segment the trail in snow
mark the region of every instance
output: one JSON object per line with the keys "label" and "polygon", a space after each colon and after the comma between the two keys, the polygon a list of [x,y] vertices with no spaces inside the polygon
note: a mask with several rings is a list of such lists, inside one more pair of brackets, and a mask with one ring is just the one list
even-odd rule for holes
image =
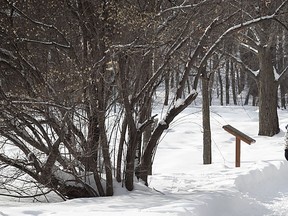
{"label": "trail in snow", "polygon": [[[153,167],[153,175],[149,177],[149,189],[140,183],[136,183],[134,192],[128,192],[119,184],[115,184],[115,196],[111,197],[83,199],[77,199],[64,202],[52,203],[32,203],[22,200],[9,200],[5,197],[1,197],[0,208],[0,216],[80,216],[96,215],[107,216],[116,216],[120,215],[131,216],[158,216],[162,215],[169,216],[241,216],[245,215],[254,216],[286,216],[288,209],[288,163],[284,157],[284,143],[283,139],[285,127],[288,122],[288,111],[279,110],[281,132],[273,137],[262,137],[257,135],[258,125],[258,111],[256,107],[217,107],[213,106],[211,112],[211,119],[213,146],[212,165],[202,165],[202,140],[201,115],[199,107],[192,107],[184,111],[173,123],[159,144]],[[241,144],[241,168],[235,168],[235,138],[221,128],[226,124],[231,125],[255,139],[256,143],[251,145]]]}

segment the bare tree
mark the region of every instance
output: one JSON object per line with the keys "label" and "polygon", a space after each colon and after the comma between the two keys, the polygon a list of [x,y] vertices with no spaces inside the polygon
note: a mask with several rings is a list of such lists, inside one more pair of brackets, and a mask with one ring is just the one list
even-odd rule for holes
{"label": "bare tree", "polygon": [[[259,95],[259,135],[273,136],[279,132],[279,124],[277,112],[277,95],[279,83],[283,78],[286,71],[286,67],[279,69],[282,71],[277,71],[277,68],[274,62],[275,57],[274,52],[276,44],[274,43],[279,25],[274,25],[276,24],[283,23],[277,18],[274,20],[267,20],[260,23],[239,34],[240,40],[240,44],[247,50],[255,55],[258,60],[258,68],[255,70],[251,64],[251,60],[248,64],[241,60],[239,61],[244,67],[247,72],[250,73],[250,76],[255,77],[258,87]],[[251,16],[256,16],[273,13],[279,6],[287,3],[282,1],[264,2],[255,3],[254,1],[251,5],[254,9],[253,11],[245,10],[245,15],[249,20]]]}
{"label": "bare tree", "polygon": [[[0,136],[1,148],[0,159],[5,166],[13,167],[37,183],[40,188],[45,187],[60,194],[64,198],[103,196],[113,195],[114,177],[130,191],[134,188],[135,175],[146,183],[161,136],[178,114],[194,101],[197,96],[198,83],[201,76],[207,79],[205,67],[214,53],[219,51],[228,36],[234,35],[247,28],[278,18],[280,9],[285,6],[287,1],[275,8],[269,15],[265,14],[257,18],[250,17],[242,21],[238,19],[239,8],[229,11],[220,10],[224,3],[220,1],[129,1],[121,2],[116,0],[112,1],[69,0],[62,2],[50,0],[41,4],[36,0],[29,3],[6,0],[0,3],[1,9],[0,38],[1,42],[0,53],[1,79],[0,98]],[[152,113],[154,95],[163,86],[168,72],[179,79],[174,93],[170,95],[168,110],[162,117],[158,113],[160,120],[151,132],[157,114]],[[11,154],[11,147],[16,154]],[[191,86],[189,93],[188,82]]]}

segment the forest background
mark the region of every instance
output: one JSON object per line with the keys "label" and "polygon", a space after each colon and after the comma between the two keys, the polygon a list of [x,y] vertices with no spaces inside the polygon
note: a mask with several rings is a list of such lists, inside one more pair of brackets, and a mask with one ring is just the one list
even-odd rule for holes
{"label": "forest background", "polygon": [[[280,132],[277,108],[286,109],[287,99],[287,24],[288,0],[270,0],[202,0],[108,1],[71,0],[55,1],[30,1],[2,0],[0,4],[0,95],[1,175],[5,180],[2,187],[10,194],[24,195],[27,187],[43,194],[53,191],[64,199],[113,195],[114,180],[123,184],[129,191],[133,190],[135,180],[140,179],[148,186],[147,178],[153,166],[153,159],[161,137],[175,117],[191,104],[200,93],[202,98],[203,126],[203,164],[211,164],[211,136],[209,107],[212,101],[218,101],[220,105],[240,105],[251,104],[259,107],[259,135],[272,136]],[[162,113],[153,113],[155,98],[159,92],[165,92]]]}

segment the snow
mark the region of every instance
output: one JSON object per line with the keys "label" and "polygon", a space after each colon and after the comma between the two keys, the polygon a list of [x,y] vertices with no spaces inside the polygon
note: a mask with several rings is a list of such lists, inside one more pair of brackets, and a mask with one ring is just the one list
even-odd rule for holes
{"label": "snow", "polygon": [[[245,215],[264,216],[284,216],[288,210],[288,163],[284,157],[284,138],[288,121],[288,112],[284,110],[278,110],[279,115],[281,132],[273,137],[258,136],[258,108],[247,106],[223,106],[211,106],[212,154],[212,165],[202,165],[202,146],[201,107],[194,105],[185,110],[177,117],[161,140],[156,153],[153,169],[153,175],[149,177],[149,188],[145,187],[141,182],[136,183],[134,192],[128,192],[118,184],[115,184],[115,193],[114,197],[76,199],[63,202],[45,203],[34,203],[23,200],[13,201],[6,197],[0,197],[0,215],[9,216],[61,216],[65,215],[74,216],[98,215],[105,216],[115,216],[119,215],[132,216],[163,216],[241,216]],[[221,127],[227,124],[231,125],[256,140],[256,143],[249,145],[241,141],[241,167],[235,168],[235,138]]]}
{"label": "snow", "polygon": [[253,47],[248,45],[249,44],[244,43],[240,43],[242,46],[255,53],[256,54],[258,54],[258,50],[254,48]]}
{"label": "snow", "polygon": [[166,121],[165,120],[165,116],[163,119],[159,121],[159,125],[167,125]]}
{"label": "snow", "polygon": [[275,81],[278,81],[280,77],[280,74],[278,74],[276,69],[273,65],[273,69],[274,77]]}
{"label": "snow", "polygon": [[175,106],[174,104],[175,108],[181,107],[180,106],[184,105],[185,101],[185,99],[180,98],[175,101]]}

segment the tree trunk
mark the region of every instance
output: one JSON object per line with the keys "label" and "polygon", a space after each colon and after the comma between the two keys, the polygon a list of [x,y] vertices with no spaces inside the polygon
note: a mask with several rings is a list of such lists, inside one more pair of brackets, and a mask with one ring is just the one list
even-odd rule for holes
{"label": "tree trunk", "polygon": [[202,109],[203,129],[203,164],[211,164],[212,160],[211,147],[211,137],[210,118],[210,113],[209,86],[209,79],[207,75],[206,69],[206,65],[201,68],[202,72]]}
{"label": "tree trunk", "polygon": [[[100,132],[100,138],[102,150],[104,164],[106,177],[106,196],[112,196],[114,192],[113,191],[113,178],[111,161],[109,147],[107,136],[105,128],[105,115],[103,115],[99,118]],[[99,112],[100,116],[102,113],[101,111],[101,113]]]}
{"label": "tree trunk", "polygon": [[229,74],[230,67],[229,62],[229,60],[226,60],[226,65],[225,74],[225,78],[226,84],[225,82],[226,97],[226,105],[229,105],[230,101],[229,92],[230,87]]}
{"label": "tree trunk", "polygon": [[220,91],[220,105],[223,106],[224,105],[223,98],[223,83],[220,71],[220,69],[218,69],[217,72],[219,85]]}
{"label": "tree trunk", "polygon": [[241,70],[237,70],[237,80],[238,80],[237,84],[238,84],[237,86],[238,90],[238,94],[239,94],[244,90],[246,82],[246,81],[245,77],[246,79],[245,73]]}
{"label": "tree trunk", "polygon": [[189,95],[182,104],[178,106],[174,106],[167,114],[166,118],[160,122],[158,124],[152,134],[145,150],[142,155],[140,164],[137,168],[137,177],[141,179],[145,182],[146,185],[148,185],[148,175],[152,165],[152,160],[157,147],[158,142],[161,136],[166,129],[168,129],[170,124],[179,113],[181,112],[196,99],[197,95],[197,91]]}
{"label": "tree trunk", "polygon": [[170,88],[169,84],[170,78],[170,73],[168,72],[166,73],[165,74],[165,95],[164,106],[167,106],[168,105],[169,97],[169,93],[170,89],[169,86]]}
{"label": "tree trunk", "polygon": [[94,176],[95,183],[99,194],[101,196],[105,196],[105,194],[101,181],[101,176],[99,175],[99,171],[97,167],[99,166],[97,156],[98,158],[99,150],[98,152],[99,146],[99,140],[100,134],[99,124],[97,116],[97,101],[95,87],[94,85],[90,85],[88,89],[89,103],[89,120],[88,131],[87,146],[85,146],[85,172],[89,172],[92,171]]}
{"label": "tree trunk", "polygon": [[231,84],[233,97],[233,101],[234,105],[237,105],[237,96],[236,91],[237,93],[236,88],[235,73],[235,68],[233,62],[231,61],[230,71],[231,77]]}
{"label": "tree trunk", "polygon": [[[143,139],[142,154],[146,148],[150,138],[152,134],[153,128],[155,125],[155,121],[154,119],[153,123],[148,125],[145,129],[143,133]],[[151,102],[150,104],[149,102],[147,109],[147,119],[150,118],[151,118],[152,110]],[[149,175],[152,175],[152,166],[151,166],[148,172]],[[139,165],[141,161],[141,155],[143,154],[139,155]]]}
{"label": "tree trunk", "polygon": [[135,129],[137,128],[129,128],[129,139],[127,149],[126,161],[125,174],[125,186],[128,191],[132,191],[134,188],[134,182],[135,164],[135,159],[137,146],[139,138],[141,134]]}
{"label": "tree trunk", "polygon": [[121,182],[122,180],[121,174],[122,160],[123,153],[125,140],[127,128],[127,122],[126,115],[123,120],[123,122],[121,128],[122,129],[121,132],[118,148],[117,161],[116,174],[116,178],[117,182]]}
{"label": "tree trunk", "polygon": [[272,56],[271,49],[266,47],[260,47],[259,50],[260,73],[259,76],[259,131],[258,135],[272,136],[280,132],[279,125],[277,109],[277,94],[278,84],[275,80],[272,61]]}
{"label": "tree trunk", "polygon": [[286,109],[286,102],[285,93],[286,91],[285,87],[283,83],[281,83],[280,86],[280,92],[281,100],[280,98],[281,107],[282,109]]}
{"label": "tree trunk", "polygon": [[209,103],[210,101],[210,107],[212,104],[213,92],[213,90],[214,80],[215,75],[214,71],[211,75],[210,73],[209,82],[209,101],[210,99]]}
{"label": "tree trunk", "polygon": [[249,87],[249,89],[245,98],[245,100],[244,105],[248,105],[249,103],[249,98],[251,94],[251,87]]}
{"label": "tree trunk", "polygon": [[98,90],[98,112],[97,114],[100,133],[100,140],[99,138],[101,148],[102,150],[102,154],[101,158],[103,158],[106,180],[106,196],[112,196],[114,192],[113,191],[113,178],[111,160],[109,146],[106,130],[105,117],[106,119],[106,106],[105,101],[108,101],[105,97],[107,92],[104,91],[104,79],[101,79],[101,83]]}

